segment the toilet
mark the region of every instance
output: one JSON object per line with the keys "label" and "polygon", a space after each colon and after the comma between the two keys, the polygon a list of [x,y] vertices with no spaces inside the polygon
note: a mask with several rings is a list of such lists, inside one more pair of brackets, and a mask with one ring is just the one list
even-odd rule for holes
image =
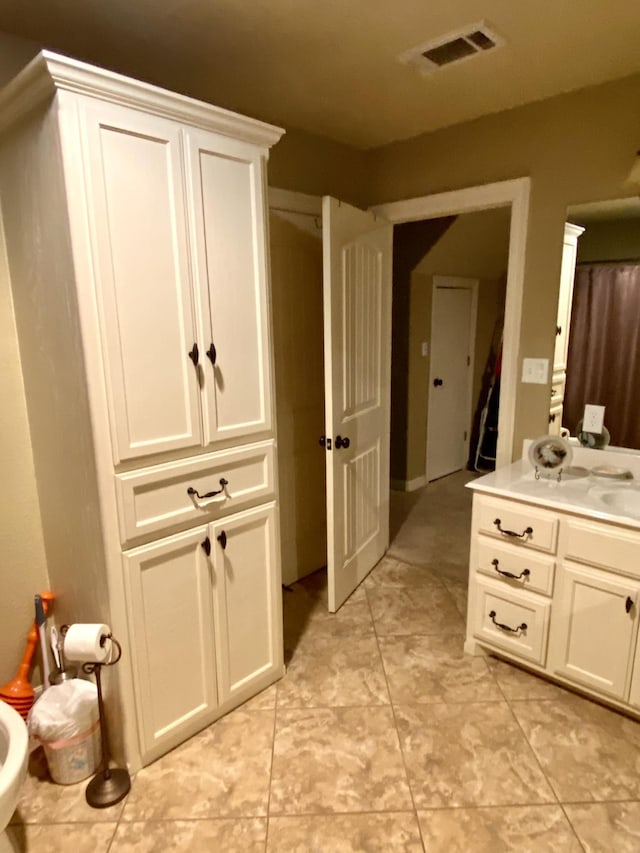
{"label": "toilet", "polygon": [[7,834],[6,828],[16,808],[21,787],[27,773],[28,753],[28,735],[27,728],[23,719],[11,706],[0,700],[0,853],[13,853],[14,848]]}

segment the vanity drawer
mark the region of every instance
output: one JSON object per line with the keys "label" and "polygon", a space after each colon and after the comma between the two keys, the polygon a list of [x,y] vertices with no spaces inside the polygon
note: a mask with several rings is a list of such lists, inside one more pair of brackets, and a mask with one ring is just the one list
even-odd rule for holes
{"label": "vanity drawer", "polygon": [[551,408],[563,402],[565,387],[565,378],[564,374],[554,374],[552,380],[550,395],[551,399]]}
{"label": "vanity drawer", "polygon": [[546,654],[551,602],[532,593],[517,591],[492,581],[478,578],[476,582],[476,608],[474,618],[474,636],[479,640],[508,651],[520,657],[540,665],[544,666]]}
{"label": "vanity drawer", "polygon": [[[116,485],[122,543],[126,543],[149,534],[163,532],[192,522],[197,523],[226,515],[272,496],[275,488],[274,463],[274,448],[272,442],[261,442],[234,449],[209,454],[116,475]],[[187,493],[189,488],[195,489],[201,496],[219,490],[219,494],[207,498]],[[221,488],[221,479],[227,480],[227,485]]]}
{"label": "vanity drawer", "polygon": [[616,527],[610,524],[601,524],[591,521],[568,518],[563,523],[563,538],[562,549],[566,558],[586,564],[602,568],[616,570],[636,578],[640,578],[640,532]]}
{"label": "vanity drawer", "polygon": [[490,576],[514,589],[525,589],[551,596],[553,591],[555,564],[553,558],[505,545],[482,538],[478,538],[476,554],[476,569],[481,573]]}
{"label": "vanity drawer", "polygon": [[519,547],[532,548],[552,553],[556,551],[558,522],[553,515],[526,504],[520,504],[510,501],[503,501],[479,495],[477,509],[475,514],[477,527],[481,532]]}

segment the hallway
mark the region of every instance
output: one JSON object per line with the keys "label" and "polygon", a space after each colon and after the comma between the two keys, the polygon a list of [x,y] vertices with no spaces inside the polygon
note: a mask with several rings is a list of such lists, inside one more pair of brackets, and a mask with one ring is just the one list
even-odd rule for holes
{"label": "hallway", "polygon": [[126,802],[98,812],[84,804],[84,783],[68,787],[52,785],[36,760],[11,829],[26,850],[101,853],[121,851],[319,851],[323,853],[422,851],[457,853],[512,851],[637,851],[640,847],[640,724],[495,659],[463,654],[469,519],[472,493],[462,486],[472,475],[462,472],[427,486],[419,493],[392,496],[393,545],[387,555],[335,616],[326,611],[325,572],[318,572],[284,591],[287,674],[282,681],[137,774]]}

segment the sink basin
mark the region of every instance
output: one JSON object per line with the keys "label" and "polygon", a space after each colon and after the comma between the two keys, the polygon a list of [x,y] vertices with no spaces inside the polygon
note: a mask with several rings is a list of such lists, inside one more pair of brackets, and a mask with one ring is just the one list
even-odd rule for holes
{"label": "sink basin", "polygon": [[636,518],[640,518],[640,491],[621,488],[619,489],[602,492],[599,497],[603,504],[615,511]]}

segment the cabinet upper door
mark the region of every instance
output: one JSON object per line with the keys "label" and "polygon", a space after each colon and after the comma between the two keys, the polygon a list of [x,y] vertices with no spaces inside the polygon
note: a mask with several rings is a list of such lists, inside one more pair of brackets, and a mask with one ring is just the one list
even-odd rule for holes
{"label": "cabinet upper door", "polygon": [[194,300],[190,273],[180,129],[176,123],[125,108],[87,101],[83,112],[89,219],[97,260],[95,271],[115,461],[202,444],[199,378],[201,369],[189,355],[197,339]]}
{"label": "cabinet upper door", "polygon": [[247,436],[271,429],[271,377],[268,305],[268,278],[264,190],[264,153],[261,149],[211,133],[190,129],[185,131],[191,224],[203,322],[203,367],[205,396],[204,417],[205,443]]}

